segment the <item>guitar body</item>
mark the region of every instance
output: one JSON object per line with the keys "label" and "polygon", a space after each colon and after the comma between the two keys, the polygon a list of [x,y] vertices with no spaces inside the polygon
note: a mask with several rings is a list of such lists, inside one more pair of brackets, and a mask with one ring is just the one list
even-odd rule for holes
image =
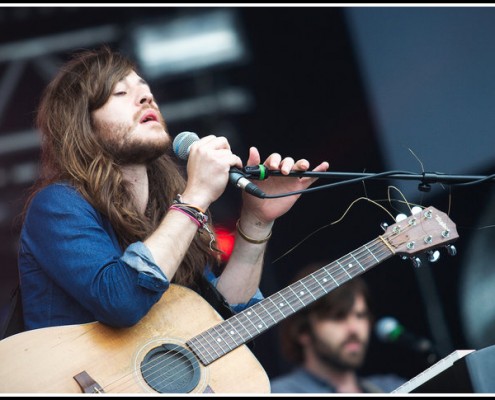
{"label": "guitar body", "polygon": [[80,393],[84,391],[112,393],[270,393],[269,379],[260,363],[245,344],[240,346],[205,367],[185,344],[189,339],[223,321],[220,315],[201,297],[192,290],[172,284],[162,298],[138,324],[129,328],[113,328],[97,322],[86,324],[44,328],[23,332],[0,341],[0,393]]}

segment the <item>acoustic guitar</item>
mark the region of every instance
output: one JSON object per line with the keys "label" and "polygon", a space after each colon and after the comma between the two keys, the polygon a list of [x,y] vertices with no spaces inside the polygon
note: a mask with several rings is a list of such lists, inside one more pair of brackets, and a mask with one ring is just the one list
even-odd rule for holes
{"label": "acoustic guitar", "polygon": [[445,214],[429,207],[387,228],[384,234],[237,314],[225,320],[201,297],[189,289],[173,284],[140,322],[130,328],[114,328],[98,322],[76,325],[43,328],[20,333],[0,340],[0,392],[5,393],[246,393],[270,393],[270,384],[266,372],[246,344],[265,331],[343,284],[396,254],[408,257],[448,244],[458,238],[455,226]]}

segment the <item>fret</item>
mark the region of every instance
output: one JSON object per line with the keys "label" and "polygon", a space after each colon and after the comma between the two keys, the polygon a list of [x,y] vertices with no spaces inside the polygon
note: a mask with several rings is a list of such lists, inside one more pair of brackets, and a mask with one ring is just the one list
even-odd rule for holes
{"label": "fret", "polygon": [[[255,333],[260,333],[260,331],[251,319],[251,317],[253,313],[251,310],[252,308],[249,309],[239,314],[242,315],[246,320],[250,322],[251,325],[255,328],[257,332]],[[248,331],[250,334],[251,338],[255,336],[254,335],[249,329]],[[246,329],[247,331],[247,328]]]}
{"label": "fret", "polygon": [[[325,287],[320,283],[319,279],[317,279],[315,275],[317,273],[313,273],[311,276],[315,282],[319,285],[325,294],[329,292],[325,289]],[[327,279],[325,278],[324,278],[325,280]]]}
{"label": "fret", "polygon": [[348,267],[343,269],[346,274],[347,274],[350,279],[352,279],[352,275],[350,275],[347,269],[350,268],[348,269],[352,268],[353,264],[352,266],[352,263],[350,263],[346,266]]}
{"label": "fret", "polygon": [[263,331],[267,328],[267,326],[264,321],[259,315],[256,311],[255,308],[259,308],[259,303],[252,307],[252,310],[254,314],[261,323],[253,323],[253,325],[255,325],[258,330],[258,334],[259,333]]}
{"label": "fret", "polygon": [[207,342],[209,343],[210,348],[212,348],[216,354],[215,354],[217,357],[217,359],[220,354],[217,350],[218,346],[216,340],[216,339],[211,333],[212,328],[206,331],[210,339],[208,340],[207,338]]}
{"label": "fret", "polygon": [[[220,350],[220,352],[215,350],[216,354],[215,360],[225,354],[239,346],[243,342],[239,343],[234,341],[235,346],[231,346],[231,345],[227,339],[233,339],[230,334],[224,326],[228,323],[224,322],[212,328],[207,331],[210,335],[211,340],[210,341],[210,345],[214,348]],[[222,338],[222,336],[217,330],[217,328],[222,328],[225,333],[227,333],[226,339]],[[212,335],[210,331],[215,331],[216,335]]]}
{"label": "fret", "polygon": [[376,262],[379,262],[378,258],[375,255],[365,244],[364,246],[369,253],[373,256]]}
{"label": "fret", "polygon": [[252,335],[250,331],[246,328],[245,324],[241,321],[241,317],[243,317],[245,312],[244,310],[243,312],[239,313],[228,319],[228,321],[233,321],[231,322],[236,323],[239,327],[243,328],[244,333],[241,333],[239,329],[236,329],[236,333],[237,331],[245,341],[247,341],[252,338]]}
{"label": "fret", "polygon": [[319,277],[318,271],[314,273],[305,278],[305,282],[306,282],[308,286],[312,288],[312,292],[316,298],[318,298],[328,293],[328,291],[321,283]]}
{"label": "fret", "polygon": [[[390,257],[390,255],[394,254],[390,248],[384,243],[382,241],[377,239],[376,242],[377,246],[382,250],[381,257],[380,256],[381,261],[386,259]],[[385,252],[382,251],[385,250]]]}
{"label": "fret", "polygon": [[365,269],[359,261],[354,255],[352,252],[350,254],[354,259],[356,262],[360,267],[364,272],[365,270]]}
{"label": "fret", "polygon": [[[188,344],[191,349],[201,361],[205,365],[207,365],[216,359],[209,351],[208,349],[204,344],[205,340],[204,339],[204,332],[189,340]],[[202,349],[198,347],[199,344],[202,348]]]}
{"label": "fret", "polygon": [[[337,281],[331,272],[326,269],[325,271],[327,272],[327,273],[332,279],[338,288],[339,285],[340,286],[339,282]],[[341,265],[338,262],[337,260],[337,264]]]}
{"label": "fret", "polygon": [[[296,311],[292,306],[289,301],[286,300],[283,294],[283,292],[285,289],[271,296],[273,298],[277,297],[281,297],[283,301],[284,302],[279,302],[277,303],[279,308],[280,309],[286,306],[287,306],[291,309],[292,313],[296,312]],[[291,313],[287,314],[290,315]],[[274,302],[275,304],[275,301]]]}
{"label": "fret", "polygon": [[284,314],[282,308],[285,304],[286,303],[277,305],[273,300],[272,297],[274,297],[278,294],[274,294],[276,295],[271,296],[266,299],[266,301],[270,301],[278,312],[282,315],[275,320],[279,321],[285,318],[286,316],[286,314]]}
{"label": "fret", "polygon": [[229,319],[225,321],[226,322],[220,324],[221,326],[224,330],[234,342],[236,346],[234,346],[234,348],[244,343],[244,340],[240,341],[238,341],[238,339],[242,339],[242,337],[237,330],[230,321],[230,319]]}
{"label": "fret", "polygon": [[301,286],[301,281],[298,281],[289,286],[289,288],[296,297],[296,298],[302,305],[304,308],[308,303],[308,301],[303,301],[303,296],[306,296],[307,298],[307,294],[305,290],[301,290],[298,288],[295,287],[297,286]]}
{"label": "fret", "polygon": [[[336,262],[339,266],[341,269],[345,271],[345,269],[339,261],[340,260],[336,260]],[[338,286],[340,286],[341,283],[339,283],[334,279]],[[334,278],[333,275],[332,276],[331,274],[332,278]]]}
{"label": "fret", "polygon": [[[352,278],[352,276],[350,276],[345,267],[337,260],[338,261],[336,261],[339,266],[340,266],[341,270],[345,272],[349,277],[350,278]],[[341,282],[341,284],[346,282],[348,280],[346,279],[345,281]],[[342,258],[341,259],[342,261]]]}
{"label": "fret", "polygon": [[[216,338],[216,343],[219,345],[226,344],[229,349],[229,351],[234,349],[237,345],[234,339],[230,334],[225,328],[223,323],[222,323],[213,328],[218,335]],[[229,339],[234,342],[235,346],[231,346],[230,342],[229,344]],[[217,329],[222,329],[225,334],[223,334],[217,331]]]}
{"label": "fret", "polygon": [[262,301],[259,303],[258,304],[266,313],[271,318],[275,324],[278,322],[269,311],[269,310],[266,309],[263,303],[265,302],[263,301]]}
{"label": "fret", "polygon": [[[292,286],[296,285],[295,284],[291,284],[293,285],[288,286],[288,289],[292,291],[295,296],[296,299],[301,303],[302,307],[306,306],[306,302],[305,304],[293,289]],[[297,310],[301,308],[296,308]],[[294,303],[291,304],[295,305]]]}
{"label": "fret", "polygon": [[[331,273],[330,273],[326,267],[325,267],[320,270],[320,271],[326,275],[329,275],[332,279],[332,280],[338,288],[339,284],[335,279]],[[327,278],[323,278],[323,280],[325,283],[329,283]],[[334,286],[335,287],[330,287],[330,290],[334,289],[336,287]]]}
{"label": "fret", "polygon": [[[220,324],[207,330],[189,341],[188,344],[202,362],[207,365],[227,353],[250,340],[272,326],[325,295],[334,289],[380,262],[380,260],[390,257],[393,253],[379,238],[352,252],[315,272],[257,303],[251,307],[233,316]],[[377,251],[388,250],[377,256]]]}
{"label": "fret", "polygon": [[304,280],[302,280],[300,281],[302,285],[303,285],[306,290],[306,292],[310,294],[312,296],[313,300],[316,300],[317,299],[313,294],[311,290],[307,288],[308,287],[304,284]]}

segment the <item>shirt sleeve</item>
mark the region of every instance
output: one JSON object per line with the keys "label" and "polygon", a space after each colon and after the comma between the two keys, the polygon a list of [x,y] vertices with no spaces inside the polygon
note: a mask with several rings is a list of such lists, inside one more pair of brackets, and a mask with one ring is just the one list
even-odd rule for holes
{"label": "shirt sleeve", "polygon": [[[150,252],[143,243],[138,242],[122,250],[109,221],[98,212],[77,192],[71,187],[61,184],[57,184],[48,187],[38,193],[32,202],[25,220],[21,251],[31,258],[35,260],[35,267],[40,269],[68,294],[95,316],[96,320],[115,326],[130,326],[139,321],[160,298],[169,286],[169,282],[155,263]],[[33,270],[25,273],[37,273]]]}
{"label": "shirt sleeve", "polygon": [[[240,312],[246,309],[264,299],[263,295],[259,288],[258,288],[254,295],[249,301],[245,303],[241,303],[229,304],[230,307],[233,312],[236,313]],[[205,270],[205,276],[208,281],[216,288],[217,283],[219,278],[215,276],[211,269],[207,268]]]}
{"label": "shirt sleeve", "polygon": [[151,290],[168,290],[170,283],[166,276],[156,263],[148,247],[142,242],[138,241],[130,245],[125,251],[121,259],[127,265],[138,272],[138,284]]}

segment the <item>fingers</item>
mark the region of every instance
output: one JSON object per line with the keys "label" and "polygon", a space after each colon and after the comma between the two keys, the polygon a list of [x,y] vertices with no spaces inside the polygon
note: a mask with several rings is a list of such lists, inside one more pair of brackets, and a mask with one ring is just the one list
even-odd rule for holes
{"label": "fingers", "polygon": [[239,156],[232,153],[230,145],[226,137],[220,136],[208,135],[195,142],[191,145],[190,154],[195,154],[204,159],[208,159],[211,157],[218,160],[225,160],[230,166],[234,166],[242,167],[242,162]]}
{"label": "fingers", "polygon": [[250,147],[249,151],[249,155],[247,163],[247,165],[257,165],[261,163],[261,159],[258,151],[256,147]]}
{"label": "fingers", "polygon": [[[288,156],[284,158],[278,153],[272,153],[266,160],[264,164],[268,169],[274,170],[278,170],[284,175],[288,175],[292,171],[305,171],[309,169],[310,165],[307,159],[300,159],[295,161],[293,157]],[[319,167],[321,168],[321,164]]]}
{"label": "fingers", "polygon": [[[321,163],[316,167],[312,169],[313,172],[323,172],[327,171],[329,167],[329,163],[325,161]],[[312,178],[306,177],[302,177],[300,178],[301,182],[306,182],[307,186],[308,186],[317,181],[319,179],[314,177]]]}
{"label": "fingers", "polygon": [[308,160],[304,159],[299,159],[294,165],[293,169],[296,170],[301,171],[305,171],[309,169],[310,164]]}
{"label": "fingers", "polygon": [[318,166],[313,169],[313,171],[318,172],[323,172],[329,169],[329,163],[325,161],[321,163]]}
{"label": "fingers", "polygon": [[[190,150],[191,153],[196,151],[207,152],[213,150],[217,150],[216,155],[228,158],[230,165],[234,166],[242,167],[242,160],[231,152],[231,148],[227,138],[222,136],[208,135],[193,143]],[[292,171],[307,171],[311,164],[305,159],[300,159],[295,161],[293,157],[288,156],[284,158],[278,153],[272,153],[263,163],[267,169],[279,170],[282,174],[287,175]],[[247,165],[256,165],[261,163],[261,158],[258,150],[255,146],[249,148],[249,155]],[[329,167],[329,162],[322,162],[312,171],[326,171]]]}
{"label": "fingers", "polygon": [[230,145],[228,141],[225,137],[221,136],[218,137],[213,135],[209,135],[204,137],[203,137],[198,141],[195,142],[191,145],[190,152],[197,151],[196,149],[203,149],[206,151],[213,149],[217,150],[220,149],[226,149],[230,150]]}

